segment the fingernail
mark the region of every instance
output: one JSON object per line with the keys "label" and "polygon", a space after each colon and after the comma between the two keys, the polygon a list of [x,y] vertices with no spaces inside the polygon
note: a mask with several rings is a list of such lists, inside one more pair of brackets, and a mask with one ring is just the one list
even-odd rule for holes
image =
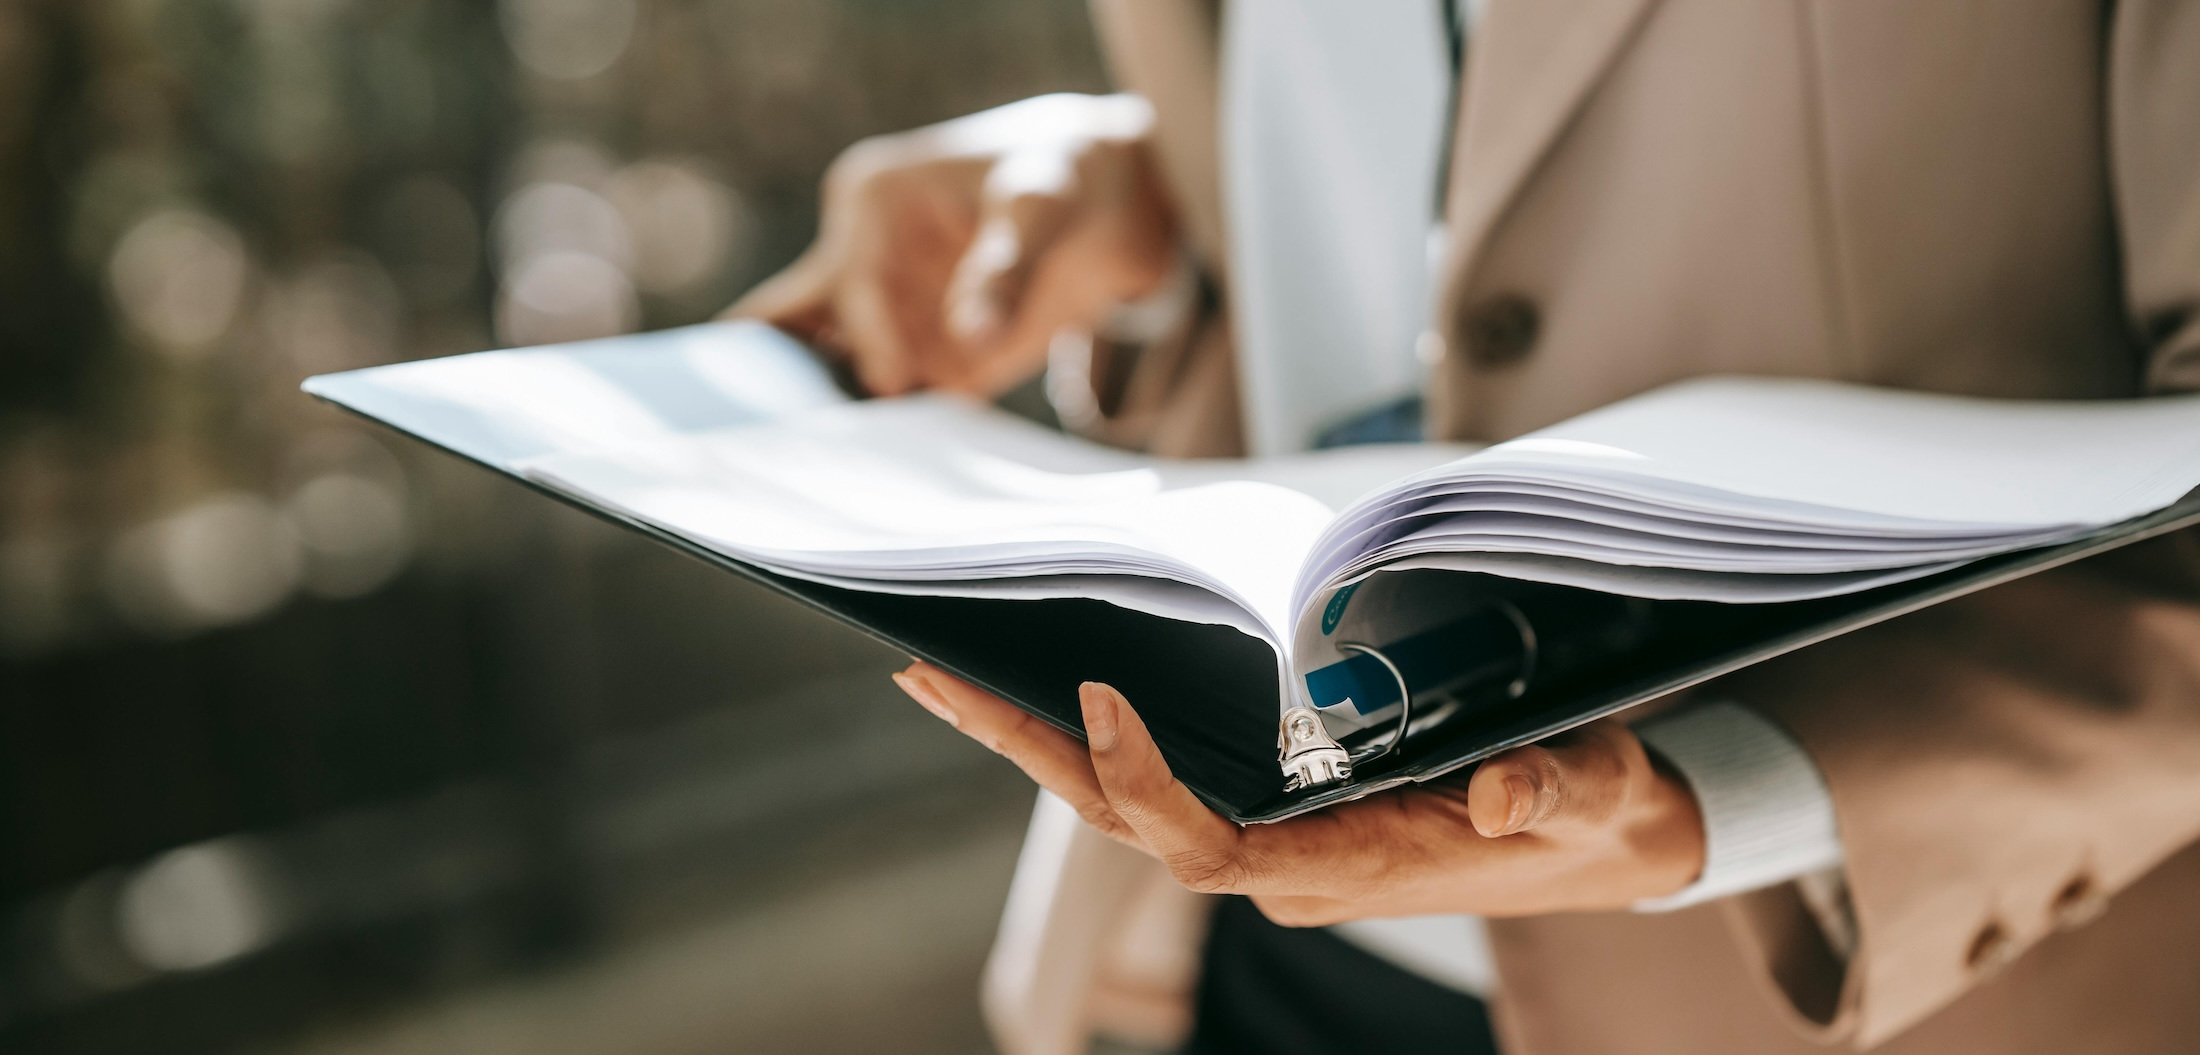
{"label": "fingernail", "polygon": [[927,710],[953,727],[959,728],[960,718],[935,689],[918,675],[906,671],[892,674],[893,681],[906,693]]}
{"label": "fingernail", "polygon": [[1105,751],[1114,748],[1118,737],[1117,712],[1118,696],[1109,686],[1095,682],[1086,682],[1081,685],[1079,690],[1088,745],[1093,751]]}
{"label": "fingernail", "polygon": [[1501,836],[1517,833],[1528,826],[1536,811],[1538,791],[1534,782],[1525,774],[1513,773],[1505,779],[1508,807],[1505,822],[1495,834]]}

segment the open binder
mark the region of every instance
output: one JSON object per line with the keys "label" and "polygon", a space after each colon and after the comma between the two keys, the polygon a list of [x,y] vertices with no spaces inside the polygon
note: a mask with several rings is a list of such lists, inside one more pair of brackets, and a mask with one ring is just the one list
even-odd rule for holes
{"label": "open binder", "polygon": [[[1081,735],[1077,685],[1100,680],[1120,688],[1144,717],[1177,777],[1218,811],[1240,822],[1270,821],[1456,770],[1488,756],[1835,635],[2200,520],[2200,399],[2012,406],[1794,382],[1728,381],[1629,402],[1476,455],[1440,445],[1371,449],[1278,463],[1171,463],[1091,449],[947,400],[851,404],[800,345],[761,325],[733,322],[567,346],[453,357],[312,378],[306,391],[801,601]],[[880,547],[844,508],[808,516],[806,502],[857,508],[875,495],[803,495],[846,437],[921,477],[932,445],[964,443],[1028,505],[985,498],[969,544]],[[1956,450],[1996,435],[2047,463],[2038,497],[2019,484],[1977,490],[2003,503],[1970,517],[1963,485],[1877,507],[1867,467],[1933,456],[1898,445],[1923,421]],[[1828,446],[1818,477],[1789,486],[1774,450],[1727,454],[1722,437],[1751,438],[1754,420],[1805,452]],[[1306,555],[1290,591],[1242,570],[1265,545]],[[1240,544],[1217,546],[1203,518],[1233,517]],[[854,491],[904,482],[892,472],[840,481]],[[767,508],[753,496],[775,487],[792,495]],[[1702,464],[1710,476],[1661,469]]]}

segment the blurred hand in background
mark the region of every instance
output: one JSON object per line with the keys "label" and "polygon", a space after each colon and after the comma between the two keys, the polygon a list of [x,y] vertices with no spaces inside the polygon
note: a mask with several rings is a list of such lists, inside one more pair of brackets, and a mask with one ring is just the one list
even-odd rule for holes
{"label": "blurred hand in background", "polygon": [[1135,96],[1057,94],[1033,98],[927,127],[858,141],[838,158],[825,176],[820,232],[801,258],[736,303],[728,315],[769,321],[850,364],[864,388],[878,396],[929,388],[995,396],[1039,370],[1055,333],[1095,327],[1113,308],[1157,290],[1176,264],[1175,223],[1146,143],[1153,119],[1148,103]]}

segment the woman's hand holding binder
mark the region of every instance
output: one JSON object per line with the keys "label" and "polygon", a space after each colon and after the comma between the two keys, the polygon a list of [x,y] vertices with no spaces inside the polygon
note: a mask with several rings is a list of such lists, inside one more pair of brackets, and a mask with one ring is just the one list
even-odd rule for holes
{"label": "woman's hand holding binder", "polygon": [[1080,690],[1088,742],[1079,740],[934,667],[919,662],[895,680],[926,708],[1013,762],[1101,831],[1160,859],[1183,885],[1202,892],[1248,894],[1269,917],[1287,925],[1316,926],[1360,918],[1459,913],[1500,916],[1615,909],[1679,891],[1701,872],[1705,853],[1703,823],[1694,797],[1677,776],[1655,765],[1628,727],[1610,719],[1490,758],[1470,774],[1399,789],[1274,824],[1239,826],[1214,813],[1176,780],[1134,708],[1114,688],[1090,682]]}

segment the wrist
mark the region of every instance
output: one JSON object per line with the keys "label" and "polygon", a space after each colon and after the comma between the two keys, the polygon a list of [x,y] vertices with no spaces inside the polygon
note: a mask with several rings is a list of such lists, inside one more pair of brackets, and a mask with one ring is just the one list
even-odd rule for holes
{"label": "wrist", "polygon": [[1700,876],[1679,891],[1642,901],[1638,910],[1664,911],[1780,883],[1841,864],[1843,855],[1830,794],[1813,761],[1786,732],[1756,712],[1730,701],[1715,701],[1649,718],[1635,729],[1656,763],[1667,768],[1694,796],[1706,842]]}
{"label": "wrist", "polygon": [[1706,862],[1708,841],[1701,805],[1684,779],[1658,756],[1649,755],[1650,773],[1637,822],[1628,828],[1627,856],[1637,863],[1638,888],[1625,899],[1623,904],[1670,896],[1687,888],[1701,876]]}

